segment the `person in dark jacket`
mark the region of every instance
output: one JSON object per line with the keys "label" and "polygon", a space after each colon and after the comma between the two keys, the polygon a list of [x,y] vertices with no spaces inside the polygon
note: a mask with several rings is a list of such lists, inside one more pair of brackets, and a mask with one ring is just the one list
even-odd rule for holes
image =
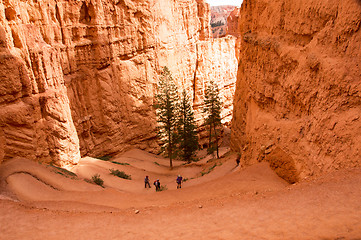
{"label": "person in dark jacket", "polygon": [[149,177],[147,175],[144,180],[145,186],[146,189],[148,185],[149,188],[151,188],[149,181]]}
{"label": "person in dark jacket", "polygon": [[154,183],[155,187],[156,187],[156,191],[159,191],[160,189],[160,185],[161,187],[160,182],[158,178]]}
{"label": "person in dark jacket", "polygon": [[179,174],[176,180],[177,184],[177,189],[181,188],[182,178],[181,174],[180,176]]}

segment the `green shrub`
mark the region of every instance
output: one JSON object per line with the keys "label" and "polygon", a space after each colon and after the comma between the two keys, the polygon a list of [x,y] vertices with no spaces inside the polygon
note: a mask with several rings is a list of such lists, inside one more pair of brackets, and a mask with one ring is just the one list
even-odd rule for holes
{"label": "green shrub", "polygon": [[112,163],[120,165],[131,165],[129,163],[115,162],[117,161],[111,161]]}
{"label": "green shrub", "polygon": [[161,185],[160,189],[157,191],[163,191],[168,190],[167,185]]}
{"label": "green shrub", "polygon": [[111,174],[118,177],[125,179],[131,180],[131,175],[127,175],[125,172],[121,171],[120,171],[117,169],[109,169],[110,173]]}
{"label": "green shrub", "polygon": [[161,165],[157,162],[154,162],[154,164],[155,164],[159,166]]}
{"label": "green shrub", "polygon": [[112,157],[113,156],[105,155],[101,157],[98,157],[96,158],[104,161],[109,161]]}
{"label": "green shrub", "polygon": [[216,23],[211,23],[211,26],[212,28],[224,25],[226,24],[222,22],[224,21],[219,20],[221,21],[214,22]]}
{"label": "green shrub", "polygon": [[201,176],[203,176],[211,172],[217,165],[216,163],[206,171],[202,172],[204,171],[201,172]]}
{"label": "green shrub", "polygon": [[101,179],[99,174],[96,174],[92,176],[92,181],[96,184],[102,187],[103,187],[103,185],[104,181]]}
{"label": "green shrub", "polygon": [[77,175],[74,173],[66,169],[53,165],[48,165],[53,168],[54,168],[55,172],[58,174],[60,174],[68,178],[72,178],[73,179],[77,178]]}

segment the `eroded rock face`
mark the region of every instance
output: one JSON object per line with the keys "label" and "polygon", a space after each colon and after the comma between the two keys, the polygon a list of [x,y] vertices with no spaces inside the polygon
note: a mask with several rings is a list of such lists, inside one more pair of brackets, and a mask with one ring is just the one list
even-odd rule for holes
{"label": "eroded rock face", "polygon": [[227,34],[228,17],[232,11],[237,7],[234,6],[224,5],[222,6],[212,6],[211,9],[211,20],[210,22],[212,30],[212,34],[213,38],[217,38],[226,36]]}
{"label": "eroded rock face", "polygon": [[223,103],[222,120],[225,125],[229,126],[232,118],[233,100],[235,88],[235,82],[237,70],[237,60],[235,57],[235,52],[231,50],[234,49],[236,38],[230,36],[223,38],[214,39],[207,41],[200,41],[197,45],[197,68],[195,73],[194,86],[193,84],[194,92],[194,108],[200,111],[202,110],[205,90],[211,80],[216,81],[220,90],[221,100]]}
{"label": "eroded rock face", "polygon": [[[217,63],[216,56],[231,58],[230,63],[236,64],[232,39],[222,39],[215,43],[210,40],[209,16],[209,5],[202,0],[160,1],[147,0],[143,1],[122,0],[118,1],[53,1],[23,1],[11,0],[0,4],[1,41],[0,102],[3,106],[0,111],[0,161],[19,155],[42,161],[55,162],[62,165],[76,163],[81,155],[100,156],[122,151],[132,147],[136,147],[150,151],[157,151],[155,112],[153,108],[153,99],[156,83],[163,66],[168,66],[180,87],[188,89],[195,100],[195,80],[197,80],[197,92],[204,94],[199,82],[208,82],[215,76],[222,86],[227,86],[222,94],[231,102],[232,88],[234,89],[235,76],[229,73],[235,67],[222,60],[223,65]],[[222,78],[220,74],[206,75],[201,71],[227,71],[226,77]],[[229,112],[232,105],[227,101],[225,112],[225,122],[229,122]],[[200,59],[207,58],[207,53],[212,60],[198,68]],[[216,47],[216,53],[211,52],[212,47]]]}
{"label": "eroded rock face", "polygon": [[21,156],[47,162],[56,162],[62,166],[75,163],[80,159],[78,139],[71,115],[69,104],[61,68],[61,63],[57,50],[46,43],[39,29],[32,25],[24,24],[29,21],[29,15],[23,15],[21,3],[15,2],[10,6],[0,5],[0,63],[0,102],[1,106],[0,113],[0,162],[11,157]]}
{"label": "eroded rock face", "polygon": [[149,1],[91,1],[87,1],[71,3],[64,1],[62,5],[58,7],[63,39],[67,47],[63,54],[70,57],[64,63],[66,71],[64,74],[73,117],[80,143],[80,150],[82,155],[101,156],[124,150],[132,146],[144,149],[156,147],[155,116],[152,110],[154,86],[157,78],[157,70],[156,51],[157,41],[154,29],[153,2]]}
{"label": "eroded rock face", "polygon": [[341,1],[325,1],[303,0],[298,1],[278,0],[272,2],[263,0],[245,0],[241,8],[238,29],[241,35],[241,43],[238,50],[240,59],[239,63],[237,85],[233,116],[232,133],[232,149],[242,152],[242,160],[244,164],[250,164],[265,159],[274,163],[277,169],[281,165],[277,159],[284,159],[284,164],[290,168],[290,175],[297,176],[292,181],[311,175],[343,168],[360,166],[361,137],[361,94],[360,83],[361,71],[360,67],[361,47],[361,2],[352,0]]}
{"label": "eroded rock face", "polygon": [[238,24],[240,16],[239,17],[240,12],[240,8],[234,8],[232,12],[231,11],[227,18],[227,33],[228,35],[232,35],[238,38],[242,35],[238,29]]}

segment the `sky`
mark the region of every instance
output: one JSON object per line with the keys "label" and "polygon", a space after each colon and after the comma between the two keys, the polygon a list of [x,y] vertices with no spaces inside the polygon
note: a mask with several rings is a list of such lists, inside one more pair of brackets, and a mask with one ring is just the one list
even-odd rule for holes
{"label": "sky", "polygon": [[206,0],[206,2],[210,4],[212,6],[224,5],[228,5],[241,6],[241,5],[243,1],[244,0]]}

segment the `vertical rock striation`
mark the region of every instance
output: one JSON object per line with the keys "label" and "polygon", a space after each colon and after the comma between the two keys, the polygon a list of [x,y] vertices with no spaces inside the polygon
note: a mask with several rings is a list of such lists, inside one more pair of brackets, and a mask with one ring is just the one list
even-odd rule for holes
{"label": "vertical rock striation", "polygon": [[335,1],[302,0],[298,1],[280,0],[273,1],[261,0],[245,0],[241,8],[238,29],[241,39],[239,50],[239,63],[237,85],[233,116],[232,133],[232,148],[242,153],[242,161],[247,165],[264,159],[270,161],[273,167],[290,182],[294,182],[303,177],[342,168],[360,166],[361,137],[361,91],[360,87],[361,71],[360,67],[361,47],[361,2],[355,0]]}
{"label": "vertical rock striation", "polygon": [[43,24],[39,22],[40,16],[48,13],[40,11],[41,7],[39,2],[39,10],[35,11],[33,4],[29,5],[25,2],[14,1],[0,4],[0,63],[0,103],[1,107],[0,114],[0,161],[17,156],[25,157],[47,162],[56,162],[63,166],[77,162],[80,157],[78,139],[71,114],[63,76],[59,50],[55,47],[50,47],[44,34],[38,26]]}
{"label": "vertical rock striation", "polygon": [[[209,13],[209,5],[202,0],[158,1],[151,0],[139,1],[125,0],[115,1],[111,0],[57,1],[53,0],[39,1],[27,1],[11,0],[0,3],[0,80],[0,161],[16,156],[22,156],[45,162],[53,162],[63,165],[76,163],[81,155],[100,156],[125,150],[131,147],[157,151],[155,112],[153,108],[153,98],[159,74],[163,66],[168,66],[180,87],[184,87],[193,94],[192,99],[203,97],[194,95],[196,89],[201,94],[204,83],[214,78],[226,87],[224,93],[227,100],[225,114],[228,123],[235,80],[232,66],[225,60],[218,64],[217,56],[230,58],[232,65],[236,63],[231,39],[210,40]],[[203,72],[227,71],[227,76],[202,74]],[[207,59],[207,54],[213,60],[203,64],[198,63]],[[216,52],[211,51],[214,46]]]}
{"label": "vertical rock striation", "polygon": [[238,29],[238,23],[240,16],[240,8],[234,8],[234,9],[229,15],[227,18],[227,33],[228,35],[232,35],[239,38],[240,37],[240,33]]}
{"label": "vertical rock striation", "polygon": [[235,81],[237,73],[237,61],[234,50],[236,38],[232,36],[228,36],[224,38],[218,38],[206,41],[200,41],[197,45],[197,68],[195,72],[193,90],[194,88],[194,106],[198,122],[202,121],[202,116],[201,112],[203,108],[203,102],[206,88],[210,81],[212,80],[217,83],[220,90],[220,94],[223,108],[222,113],[222,121],[225,126],[230,126],[232,118],[233,100],[235,89]]}

